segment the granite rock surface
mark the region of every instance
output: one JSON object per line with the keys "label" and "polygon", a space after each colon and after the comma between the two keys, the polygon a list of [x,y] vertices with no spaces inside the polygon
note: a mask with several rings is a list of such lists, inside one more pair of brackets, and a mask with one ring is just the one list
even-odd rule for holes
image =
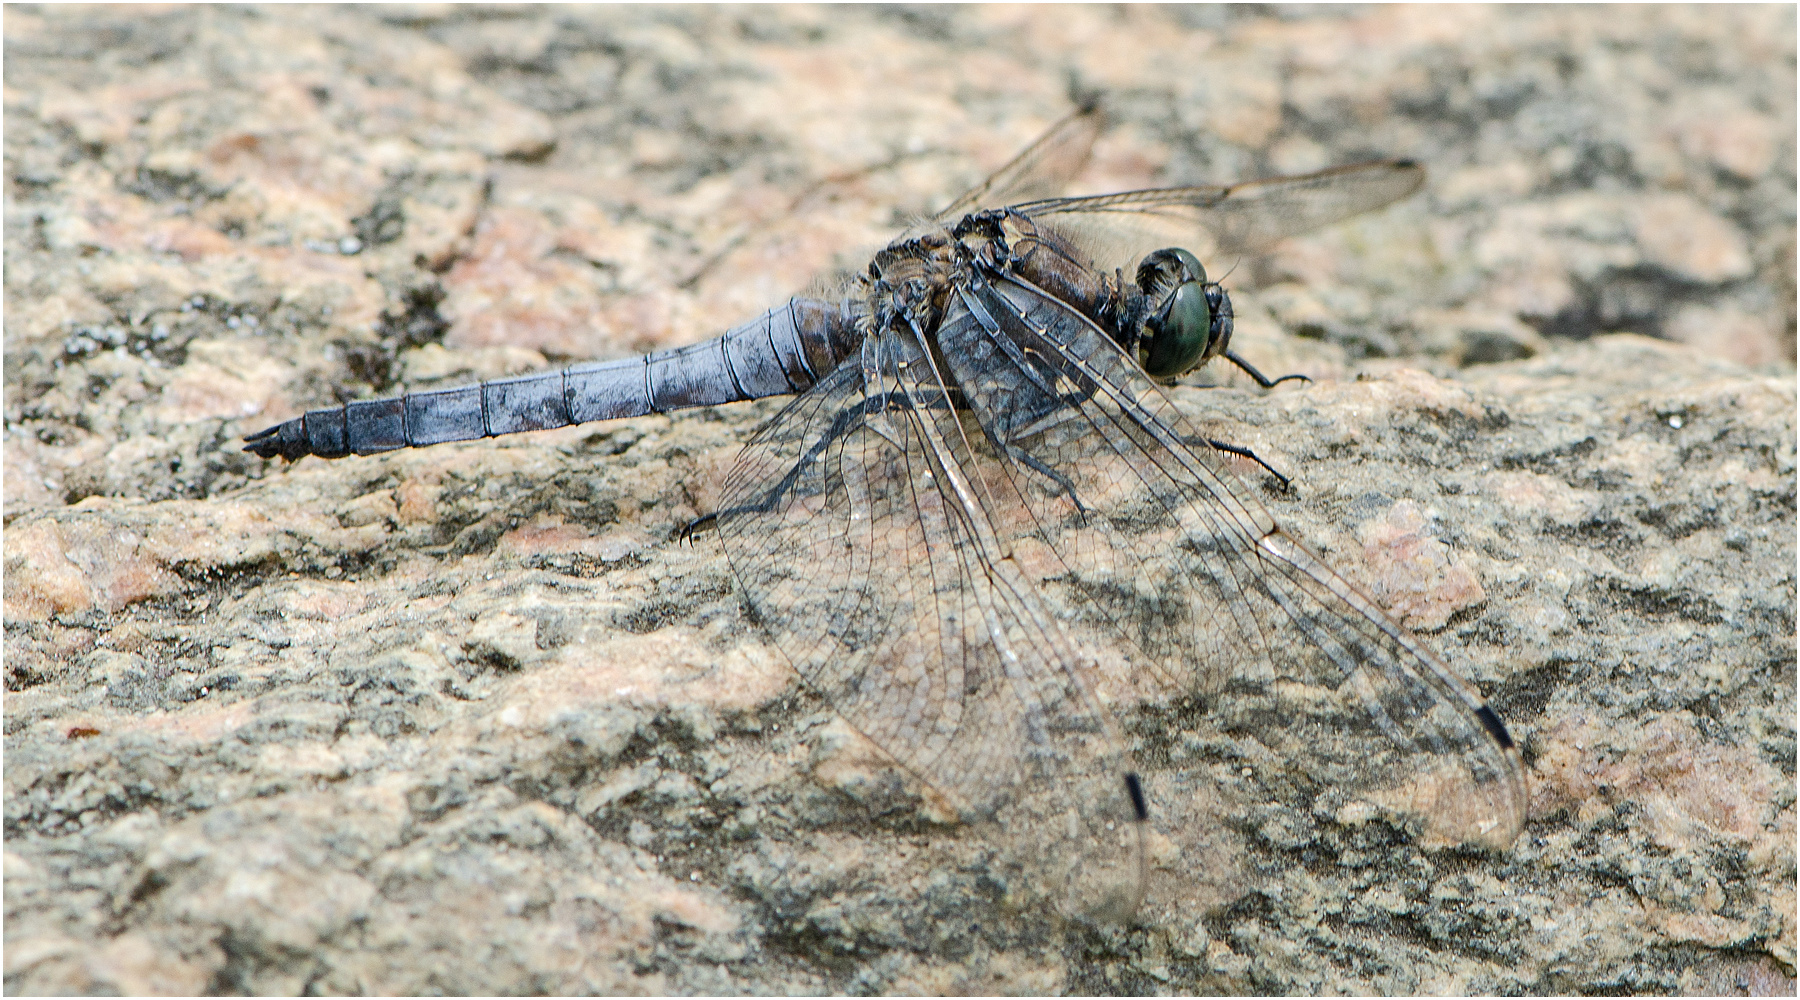
{"label": "granite rock surface", "polygon": [[[8,993],[1021,992],[1793,992],[1795,924],[1794,22],[1792,8],[1358,10],[1287,19],[1255,11],[393,8],[8,9],[6,18],[5,981]],[[1168,873],[1130,926],[1064,928],[996,899],[970,836],[882,798],[882,758],[807,690],[749,617],[715,538],[680,539],[773,401],[337,462],[264,463],[237,450],[238,437],[313,406],[701,340],[843,267],[993,168],[1092,90],[1115,120],[1077,191],[1226,180],[1391,155],[1421,159],[1432,179],[1417,198],[1231,266],[1239,349],[1266,370],[1313,376],[1266,393],[1222,375],[1174,391],[1192,417],[1293,477],[1291,491],[1247,468],[1274,514],[1474,680],[1519,737],[1533,791],[1528,827],[1505,853],[1433,847],[1275,802],[1220,816],[1207,870]],[[1143,705],[1122,722],[1148,743],[1203,739],[1205,722]],[[1230,778],[1197,763],[1185,777],[1198,802]]]}

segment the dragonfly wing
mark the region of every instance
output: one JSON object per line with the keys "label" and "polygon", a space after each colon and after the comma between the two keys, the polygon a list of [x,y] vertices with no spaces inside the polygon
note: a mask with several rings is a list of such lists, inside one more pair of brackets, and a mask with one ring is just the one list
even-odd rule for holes
{"label": "dragonfly wing", "polygon": [[[892,243],[914,238],[927,231],[952,225],[966,214],[985,208],[1053,195],[1063,190],[1088,163],[1094,142],[1107,123],[1097,101],[1090,101],[1057,123],[1006,164],[950,203],[947,207],[900,233]],[[833,299],[845,295],[858,279],[857,270],[838,270],[816,276],[805,288],[806,297]],[[849,260],[863,262],[874,254],[847,254]]]}
{"label": "dragonfly wing", "polygon": [[1065,914],[1088,919],[1121,919],[1136,906],[1142,883],[1142,846],[1128,759],[1074,656],[1031,588],[997,546],[988,513],[969,481],[990,458],[972,451],[928,357],[910,337],[875,333],[862,349],[756,433],[730,477],[717,523],[728,557],[754,611],[804,679],[848,721],[1001,848],[998,878],[1026,896],[1048,896]]}
{"label": "dragonfly wing", "polygon": [[1022,552],[1035,543],[1051,557],[1034,560],[1046,602],[1073,620],[1098,621],[1140,654],[1138,677],[1163,690],[1215,699],[1226,730],[1262,746],[1255,761],[1281,789],[1262,788],[1268,798],[1311,797],[1315,814],[1396,816],[1419,827],[1428,840],[1507,846],[1522,826],[1527,803],[1521,760],[1504,728],[1476,691],[1415,637],[1285,532],[1141,370],[1093,323],[1041,290],[998,274],[958,289],[964,308],[940,327],[939,340],[948,368],[996,449],[1007,456],[1011,487],[1026,511],[1008,543]]}
{"label": "dragonfly wing", "polygon": [[1024,200],[1049,196],[1063,189],[1087,164],[1096,138],[1105,126],[1105,116],[1096,102],[1090,102],[1056,124],[1024,150],[982,182],[964,193],[931,218],[934,224],[951,224],[970,212]]}
{"label": "dragonfly wing", "polygon": [[1201,255],[1256,251],[1286,238],[1376,209],[1414,193],[1424,183],[1424,168],[1411,160],[1387,160],[1335,168],[1309,174],[1252,181],[1226,186],[1199,186],[1150,189],[1087,197],[1055,198],[1016,204],[1014,210],[1056,227],[1087,247],[1097,261],[1126,265],[1153,250],[1168,246],[1183,246]]}

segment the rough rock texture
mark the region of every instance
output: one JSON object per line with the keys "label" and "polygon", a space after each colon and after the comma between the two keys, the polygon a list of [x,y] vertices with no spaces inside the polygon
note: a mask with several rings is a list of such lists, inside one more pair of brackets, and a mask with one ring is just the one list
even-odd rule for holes
{"label": "rough rock texture", "polygon": [[[1308,19],[1165,10],[8,9],[6,18],[5,981],[7,992],[1792,992],[1795,955],[1794,21],[1792,8],[1358,10]],[[235,438],[313,405],[699,340],[844,265],[999,162],[1067,109],[1070,87],[1102,91],[1116,122],[1080,189],[1226,179],[1393,154],[1423,160],[1431,185],[1409,203],[1238,263],[1239,349],[1270,370],[1312,373],[1308,387],[1179,389],[1181,405],[1295,477],[1294,492],[1265,491],[1274,513],[1424,635],[1484,690],[1522,742],[1534,791],[1530,825],[1502,855],[1428,848],[1273,803],[1219,820],[1217,868],[1173,874],[1134,927],[1063,930],[995,903],[958,831],[880,801],[877,757],[807,692],[746,616],[716,540],[677,541],[770,403],[287,469],[242,455]],[[1206,722],[1145,706],[1126,720],[1138,737],[1167,744]]]}

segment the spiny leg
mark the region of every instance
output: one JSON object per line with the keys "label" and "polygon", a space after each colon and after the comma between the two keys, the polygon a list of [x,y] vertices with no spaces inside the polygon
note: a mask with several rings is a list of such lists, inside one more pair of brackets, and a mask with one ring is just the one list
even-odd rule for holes
{"label": "spiny leg", "polygon": [[1271,380],[1251,364],[1233,351],[1227,350],[1224,355],[1230,362],[1254,379],[1260,387],[1267,389],[1286,381],[1295,380],[1308,382],[1312,381],[1308,376],[1296,373],[1285,375]]}
{"label": "spiny leg", "polygon": [[695,535],[708,531],[717,530],[718,512],[713,512],[701,516],[689,522],[677,531],[677,535],[679,542],[691,544]]}
{"label": "spiny leg", "polygon": [[1055,483],[1060,488],[1059,493],[1067,496],[1074,505],[1078,513],[1084,518],[1091,514],[1091,510],[1080,498],[1073,484],[1069,479],[1028,453],[1008,443],[1005,449],[1015,460]]}
{"label": "spiny leg", "polygon": [[1292,489],[1290,479],[1271,466],[1247,447],[1234,445],[1223,441],[1207,438],[1207,443],[1215,449],[1254,461],[1272,475],[1279,481],[1284,492]]}

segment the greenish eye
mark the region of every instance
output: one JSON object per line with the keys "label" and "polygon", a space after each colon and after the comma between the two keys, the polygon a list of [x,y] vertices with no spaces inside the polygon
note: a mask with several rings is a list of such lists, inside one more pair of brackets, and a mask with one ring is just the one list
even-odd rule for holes
{"label": "greenish eye", "polygon": [[1211,337],[1212,314],[1203,285],[1194,280],[1179,285],[1166,301],[1164,307],[1146,321],[1145,325],[1150,336],[1142,361],[1146,373],[1156,378],[1172,378],[1184,374],[1201,362]]}
{"label": "greenish eye", "polygon": [[1206,272],[1197,258],[1189,251],[1179,248],[1166,248],[1149,253],[1139,264],[1136,276],[1140,289],[1147,295],[1160,301],[1177,286],[1187,282],[1198,282],[1205,284],[1207,280]]}

